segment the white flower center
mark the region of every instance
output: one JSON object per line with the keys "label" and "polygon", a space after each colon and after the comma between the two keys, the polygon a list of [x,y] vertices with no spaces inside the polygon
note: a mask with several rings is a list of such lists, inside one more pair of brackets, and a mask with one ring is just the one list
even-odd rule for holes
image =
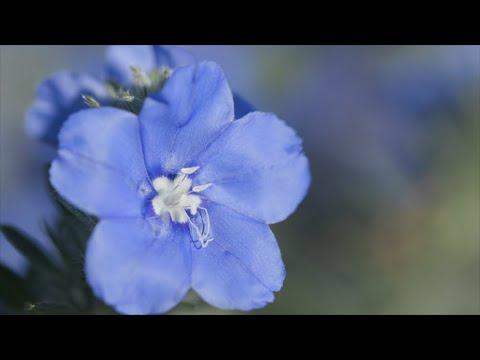
{"label": "white flower center", "polygon": [[208,212],[205,208],[201,207],[202,199],[198,194],[211,186],[211,183],[192,187],[192,181],[189,176],[197,171],[200,167],[182,168],[173,180],[163,176],[155,179],[152,184],[157,194],[152,200],[152,206],[156,215],[161,217],[166,221],[170,218],[172,222],[184,224],[188,223],[193,237],[195,241],[200,243],[201,247],[205,247],[212,239],[209,235],[210,231],[210,225]]}

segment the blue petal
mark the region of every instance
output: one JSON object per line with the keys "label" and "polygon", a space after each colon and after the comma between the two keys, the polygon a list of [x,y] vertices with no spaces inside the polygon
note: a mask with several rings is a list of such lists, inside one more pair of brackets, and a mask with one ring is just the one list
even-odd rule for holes
{"label": "blue petal", "polygon": [[127,87],[131,85],[134,81],[131,65],[139,68],[146,72],[153,70],[156,66],[155,54],[151,45],[115,45],[107,47],[105,58],[107,79],[115,81],[122,85]]}
{"label": "blue petal", "polygon": [[276,239],[266,224],[248,218],[225,207],[214,204],[208,207],[212,230],[213,240],[204,248],[198,249],[192,246],[192,287],[205,301],[214,306],[224,309],[237,309],[245,311],[262,307],[274,300],[273,292],[281,289],[285,276],[285,271]]}
{"label": "blue petal", "polygon": [[193,163],[196,158],[234,119],[233,101],[231,92],[222,70],[219,66],[211,62],[203,62],[197,65],[188,66],[176,70],[161,92],[156,93],[154,97],[161,102],[150,99],[146,100],[139,116],[146,163],[150,173],[174,172]]}
{"label": "blue petal", "polygon": [[63,127],[59,137],[60,142],[58,156],[52,164],[50,171],[50,181],[59,193],[78,207],[87,212],[101,217],[120,216],[124,217],[141,215],[142,199],[148,191],[146,182],[148,178],[145,168],[141,149],[137,118],[134,114],[114,108],[105,108],[84,110],[72,115]]}
{"label": "blue petal", "polygon": [[102,103],[106,101],[107,95],[102,83],[98,80],[85,74],[79,74],[67,71],[62,71],[54,74],[44,81],[39,84],[36,93],[36,98],[33,104],[26,112],[26,130],[29,135],[34,138],[51,143],[56,145],[59,130],[68,116],[77,111],[87,108],[83,100],[81,95],[89,95],[94,97]]}
{"label": "blue petal", "polygon": [[240,95],[234,92],[233,96],[234,100],[235,114],[235,119],[239,119],[251,112],[255,111],[255,108],[246,100]]}
{"label": "blue petal", "polygon": [[88,245],[86,257],[86,269],[87,279],[97,296],[120,312],[128,314],[153,314],[166,312],[176,305],[184,296],[190,287],[191,262],[190,253],[190,239],[185,227],[171,228],[161,235],[155,237],[148,223],[141,220],[122,221],[116,220],[102,220],[96,227]]}
{"label": "blue petal", "polygon": [[166,45],[160,46],[156,45],[152,47],[155,53],[157,67],[163,66],[167,66],[173,69],[178,67],[190,65],[195,63],[195,57],[188,51],[178,46]]}
{"label": "blue petal", "polygon": [[307,192],[310,182],[310,177],[308,161],[303,153],[301,140],[291,128],[272,114],[254,112],[234,122],[200,157],[197,164],[200,168],[194,184],[214,184],[203,193],[206,197],[215,202],[225,205],[250,217],[269,223],[281,221],[294,211]]}
{"label": "blue petal", "polygon": [[[195,63],[196,59],[194,55],[182,47],[167,45],[160,46],[156,45],[154,49],[156,56],[157,67],[167,66],[173,69],[178,67],[190,65]],[[237,93],[233,93],[235,119],[238,119],[246,115],[247,113],[255,111],[255,109],[250,103]]]}

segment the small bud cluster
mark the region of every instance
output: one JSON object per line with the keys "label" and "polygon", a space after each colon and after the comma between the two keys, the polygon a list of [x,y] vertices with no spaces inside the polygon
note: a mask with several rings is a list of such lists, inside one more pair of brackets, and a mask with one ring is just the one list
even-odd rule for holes
{"label": "small bud cluster", "polygon": [[[152,93],[161,90],[172,73],[171,69],[167,67],[163,67],[153,70],[148,74],[139,68],[132,66],[130,68],[133,74],[134,82],[130,88],[125,88],[113,81],[107,81],[105,85],[108,94],[111,100],[111,105],[115,107],[119,108],[138,114],[146,97]],[[98,108],[102,105],[94,97],[86,95],[81,95],[86,105],[92,108]]]}

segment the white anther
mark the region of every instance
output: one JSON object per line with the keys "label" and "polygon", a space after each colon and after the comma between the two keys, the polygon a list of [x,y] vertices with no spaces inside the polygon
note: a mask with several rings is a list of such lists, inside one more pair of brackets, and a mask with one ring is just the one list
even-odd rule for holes
{"label": "white anther", "polygon": [[203,191],[209,188],[212,184],[213,183],[206,183],[208,184],[198,185],[193,187],[192,190],[194,192],[198,193]]}
{"label": "white anther", "polygon": [[190,175],[194,173],[201,167],[197,166],[194,166],[196,167],[183,168],[179,171],[182,173],[188,175]]}
{"label": "white anther", "polygon": [[158,194],[150,201],[155,215],[167,222],[169,217],[172,222],[183,224],[188,223],[191,231],[192,240],[195,244],[199,244],[203,249],[212,239],[210,231],[210,221],[207,209],[201,206],[202,202],[202,198],[194,193],[202,192],[210,187],[212,183],[203,184],[192,187],[192,181],[188,176],[199,170],[199,166],[186,168],[181,169],[174,179],[169,178],[165,176],[158,177],[153,180],[152,185]]}
{"label": "white anther", "polygon": [[154,180],[152,184],[154,188],[157,192],[167,191],[170,189],[171,185],[171,180],[166,177],[159,177],[155,179]]}

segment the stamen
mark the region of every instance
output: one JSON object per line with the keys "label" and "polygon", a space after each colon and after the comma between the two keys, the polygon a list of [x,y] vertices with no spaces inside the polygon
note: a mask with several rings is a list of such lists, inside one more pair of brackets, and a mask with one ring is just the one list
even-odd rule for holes
{"label": "stamen", "polygon": [[192,180],[187,176],[197,171],[200,167],[195,167],[185,168],[181,169],[173,180],[167,177],[163,176],[154,179],[152,184],[157,194],[151,201],[152,206],[156,216],[167,222],[169,217],[172,222],[183,224],[188,223],[192,240],[196,247],[203,248],[207,246],[209,242],[213,240],[210,233],[210,221],[208,211],[206,208],[200,206],[202,202],[202,198],[198,195],[194,194],[205,190],[211,186],[211,183],[198,185],[192,188]]}
{"label": "stamen", "polygon": [[183,168],[179,171],[182,173],[188,175],[190,175],[194,173],[201,167],[197,166],[194,166],[196,167]]}
{"label": "stamen", "polygon": [[197,192],[195,193],[201,192],[209,188],[212,184],[213,183],[208,183],[206,184],[194,186],[192,189],[192,192]]}
{"label": "stamen", "polygon": [[157,192],[160,192],[168,190],[170,188],[171,180],[166,177],[159,177],[155,179],[154,180],[152,184],[154,188]]}
{"label": "stamen", "polygon": [[184,192],[186,193],[190,189],[192,182],[188,177],[188,176],[184,174],[181,174],[177,175],[173,182],[174,188],[171,190],[175,190],[178,192]]}

